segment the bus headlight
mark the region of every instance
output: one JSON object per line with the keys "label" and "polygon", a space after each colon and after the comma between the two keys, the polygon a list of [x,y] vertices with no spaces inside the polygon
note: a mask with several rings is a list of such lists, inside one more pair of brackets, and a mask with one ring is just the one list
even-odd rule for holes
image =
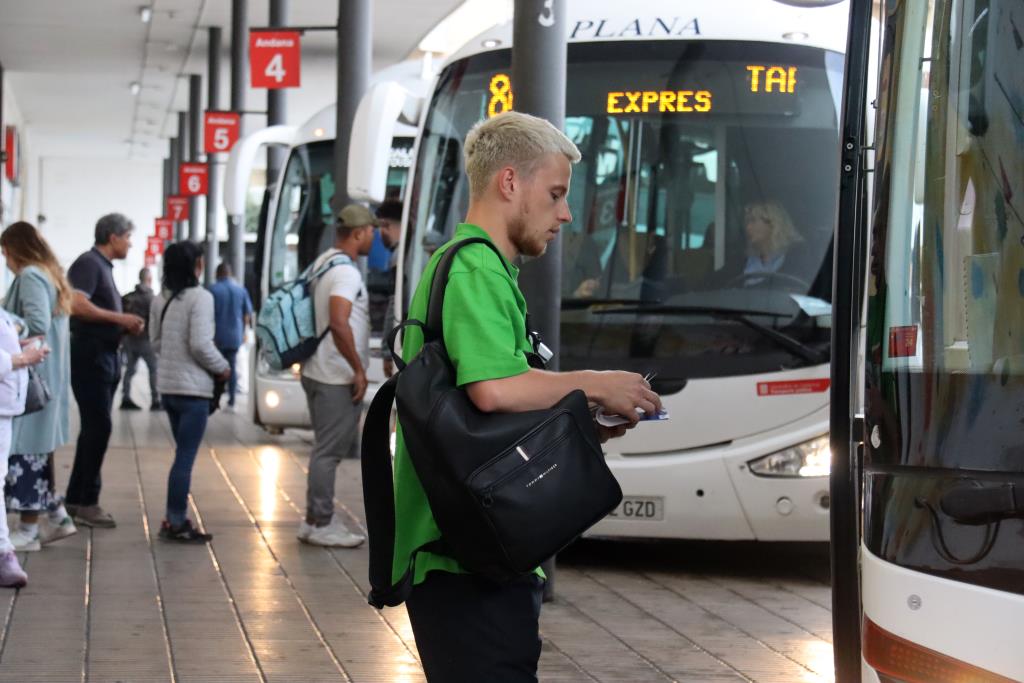
{"label": "bus headlight", "polygon": [[830,475],[830,462],[831,458],[829,436],[827,434],[815,439],[754,460],[747,463],[750,469],[755,475],[777,477],[822,477]]}

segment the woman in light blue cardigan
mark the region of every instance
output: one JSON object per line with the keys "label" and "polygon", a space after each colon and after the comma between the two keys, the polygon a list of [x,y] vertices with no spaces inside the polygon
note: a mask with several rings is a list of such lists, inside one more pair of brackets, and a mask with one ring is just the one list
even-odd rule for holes
{"label": "woman in light blue cardigan", "polygon": [[[61,268],[47,242],[31,224],[19,221],[0,233],[0,246],[8,266],[16,275],[4,301],[4,309],[21,319],[25,327],[21,336],[41,337],[51,353],[37,370],[51,391],[51,398],[42,411],[14,418],[10,460],[5,490],[8,510],[21,512],[21,525],[11,533],[11,540],[18,551],[40,550],[41,544],[69,536],[77,530],[54,491],[54,471],[53,456],[55,449],[69,440],[69,316],[72,292]],[[49,526],[41,534],[37,517],[43,510],[49,513]]]}

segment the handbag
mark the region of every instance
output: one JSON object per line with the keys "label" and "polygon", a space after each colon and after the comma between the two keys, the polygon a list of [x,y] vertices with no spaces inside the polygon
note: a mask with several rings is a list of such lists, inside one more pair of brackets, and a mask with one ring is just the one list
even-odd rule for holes
{"label": "handbag", "polygon": [[[479,242],[500,254],[490,241],[471,237],[454,244],[440,257],[430,289],[426,322],[407,320],[392,331],[388,341],[399,371],[380,388],[370,406],[364,426],[361,463],[370,549],[370,604],[379,608],[403,603],[412,589],[413,566],[418,552],[438,552],[456,559],[464,569],[502,584],[533,570],[614,509],[622,499],[622,491],[605,461],[585,394],[574,390],[549,409],[515,413],[483,413],[477,409],[465,390],[456,386],[456,374],[444,346],[441,316],[448,274],[458,250]],[[395,402],[409,455],[442,537],[415,550],[406,573],[396,582],[392,582],[395,518],[392,461],[389,447],[391,403]],[[407,366],[393,349],[398,333],[410,324],[423,328],[424,346]],[[530,332],[528,317],[526,334],[537,350],[542,346],[537,335]],[[544,365],[536,354],[531,354],[531,366]]]}
{"label": "handbag", "polygon": [[49,387],[34,365],[28,368],[28,377],[26,393],[25,408],[22,415],[29,415],[40,411],[44,409],[51,399],[52,395]]}

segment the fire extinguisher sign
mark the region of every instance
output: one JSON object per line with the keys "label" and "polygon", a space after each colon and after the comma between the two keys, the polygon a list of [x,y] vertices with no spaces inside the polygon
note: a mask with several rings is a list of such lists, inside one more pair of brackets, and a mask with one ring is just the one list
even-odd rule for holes
{"label": "fire extinguisher sign", "polygon": [[252,87],[270,89],[295,88],[300,86],[300,67],[301,61],[300,48],[300,33],[292,31],[251,31],[249,39],[249,47],[250,75]]}

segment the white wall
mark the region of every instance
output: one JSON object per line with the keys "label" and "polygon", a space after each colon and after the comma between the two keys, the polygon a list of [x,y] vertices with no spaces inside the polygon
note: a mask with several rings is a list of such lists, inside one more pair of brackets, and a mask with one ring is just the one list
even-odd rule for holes
{"label": "white wall", "polygon": [[161,213],[162,187],[162,168],[160,162],[110,159],[92,159],[44,157],[39,161],[41,172],[38,197],[39,213],[47,218],[39,227],[65,269],[93,244],[95,223],[102,215],[113,212],[124,213],[135,225],[132,248],[126,260],[115,262],[114,273],[115,281],[122,292],[130,291],[137,281],[138,271],[143,267],[146,237],[153,232],[154,219]]}

